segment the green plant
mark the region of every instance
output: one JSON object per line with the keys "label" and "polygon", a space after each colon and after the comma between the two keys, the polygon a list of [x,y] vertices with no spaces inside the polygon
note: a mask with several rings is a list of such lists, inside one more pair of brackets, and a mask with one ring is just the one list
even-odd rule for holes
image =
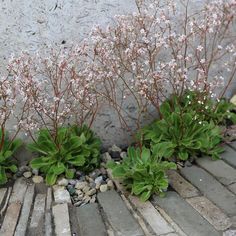
{"label": "green plant", "polygon": [[139,196],[142,201],[148,200],[153,193],[159,194],[160,196],[164,196],[164,193],[168,186],[168,180],[165,171],[171,169],[176,169],[175,163],[166,161],[162,161],[160,157],[157,157],[155,153],[144,147],[140,151],[140,148],[129,147],[127,153],[127,157],[123,159],[121,163],[118,164],[112,161],[107,164],[108,168],[112,169],[112,175],[116,178],[118,178],[122,180],[127,189],[131,190],[132,194]]}
{"label": "green plant", "polygon": [[[231,111],[235,109],[235,105],[229,102],[225,99],[221,99],[217,101],[209,98],[206,93],[202,92],[192,91],[186,91],[183,96],[179,97],[179,103],[182,109],[187,112],[188,111],[194,111],[196,116],[198,117],[198,120],[207,121],[209,122],[212,121],[217,125],[221,124],[222,125],[226,125],[228,120],[229,121],[234,124],[236,124],[236,114]],[[172,97],[172,100],[176,100],[178,99],[175,95],[175,97]]]}
{"label": "green plant", "polygon": [[142,129],[143,139],[144,143],[148,144],[155,152],[158,156],[163,157],[168,159],[173,158],[176,160],[186,160],[190,158],[190,156],[195,157],[199,155],[199,154],[211,156],[214,159],[219,159],[219,154],[224,150],[218,145],[221,141],[221,135],[219,127],[215,125],[213,121],[207,122],[208,121],[203,121],[197,117],[195,111],[191,111],[189,108],[186,112],[178,103],[177,100],[171,100],[174,101],[174,108],[170,101],[166,101],[162,104],[160,108],[162,119],[154,122],[150,125]]}
{"label": "green plant", "polygon": [[0,130],[0,140],[3,140],[3,144],[0,151],[0,184],[3,184],[7,182],[7,180],[6,171],[10,171],[14,173],[17,171],[17,167],[15,162],[12,158],[12,157],[16,150],[20,147],[22,143],[20,139],[18,139],[10,140],[9,136],[7,134],[3,135],[2,130]]}
{"label": "green plant", "polygon": [[57,177],[65,172],[66,178],[74,178],[74,168],[81,170],[85,172],[91,170],[99,165],[100,158],[100,141],[94,134],[87,126],[80,127],[74,126],[69,127],[60,127],[57,131],[57,135],[55,140],[48,130],[43,129],[39,131],[37,141],[27,146],[32,151],[40,154],[41,156],[32,160],[31,163],[32,168],[38,169],[46,175],[46,184],[53,185],[56,181]]}

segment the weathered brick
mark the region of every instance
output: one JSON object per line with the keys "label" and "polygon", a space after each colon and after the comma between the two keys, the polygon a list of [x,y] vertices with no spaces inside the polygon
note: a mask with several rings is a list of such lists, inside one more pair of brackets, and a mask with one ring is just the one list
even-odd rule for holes
{"label": "weathered brick", "polygon": [[15,182],[13,188],[11,196],[9,200],[9,203],[13,203],[18,202],[23,203],[24,196],[27,188],[27,185],[24,179],[22,178],[18,178]]}
{"label": "weathered brick", "polygon": [[157,235],[165,234],[170,233],[175,231],[173,229],[160,214],[151,203],[150,201],[142,202],[136,197],[131,195],[130,194],[129,199],[134,206],[135,208],[146,222],[147,222],[152,229],[156,236]]}
{"label": "weathered brick", "polygon": [[192,166],[190,167],[186,167],[181,169],[181,174],[193,184],[210,200],[223,210],[230,216],[236,214],[236,196],[225,187],[217,181],[217,180],[204,170],[196,166]]}
{"label": "weathered brick", "polygon": [[178,225],[187,235],[196,236],[207,236],[211,235],[214,236],[221,235],[214,228],[214,227],[207,222],[204,218],[202,218],[200,214],[175,192],[167,192],[167,196],[165,198],[161,198],[157,196],[154,196],[153,204],[156,204],[162,208]]}
{"label": "weathered brick", "polygon": [[169,171],[167,172],[169,180],[171,186],[175,191],[179,193],[179,195],[183,197],[184,198],[188,198],[198,196],[200,195],[200,192],[191,184],[186,180],[178,173],[175,171]]}
{"label": "weathered brick", "polygon": [[14,234],[15,228],[17,224],[18,219],[20,212],[21,207],[21,203],[17,202],[12,202],[14,203],[10,203],[7,209],[2,226],[0,231],[0,235],[5,236],[13,236]]}
{"label": "weathered brick", "polygon": [[[225,185],[229,185],[236,182],[236,169],[235,169],[223,161],[221,160],[212,161],[209,157],[205,157],[203,158],[198,158],[196,162],[197,162],[198,165],[206,170],[214,176],[223,184]],[[236,153],[235,151],[235,155],[236,157]]]}
{"label": "weathered brick", "polygon": [[33,201],[35,189],[35,185],[30,185],[32,186],[28,186],[25,196],[24,201],[21,212],[20,217],[16,228],[15,235],[13,236],[22,236],[26,235],[27,225],[30,214],[30,212]]}
{"label": "weathered brick", "polygon": [[210,201],[207,198],[203,197],[195,197],[193,198],[187,199],[187,202],[195,209],[211,224],[218,230],[223,230],[221,231],[228,229],[231,225],[230,219],[216,206]]}
{"label": "weathered brick", "polygon": [[116,191],[111,190],[103,193],[100,193],[96,196],[98,196],[98,200],[105,213],[110,224],[115,233],[124,236],[139,236],[144,235],[144,234],[140,226],[135,220],[129,211],[119,195]]}
{"label": "weathered brick", "polygon": [[52,207],[53,217],[54,218],[55,232],[57,236],[71,236],[71,231],[70,226],[69,215],[68,206],[65,202],[64,204],[58,204]]}

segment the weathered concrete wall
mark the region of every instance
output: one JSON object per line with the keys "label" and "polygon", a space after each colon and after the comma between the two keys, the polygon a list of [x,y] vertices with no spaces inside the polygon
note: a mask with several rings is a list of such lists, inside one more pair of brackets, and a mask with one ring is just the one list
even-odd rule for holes
{"label": "weathered concrete wall", "polygon": [[[46,44],[57,45],[63,44],[68,45],[81,40],[91,29],[94,24],[106,25],[108,22],[112,23],[112,17],[117,14],[121,14],[127,12],[133,12],[135,9],[135,0],[0,0],[0,71],[3,71],[7,59],[11,53],[17,53],[23,50],[34,52],[45,46]],[[129,135],[121,129],[116,113],[108,108],[104,108],[100,113],[94,127],[103,140],[105,146],[115,143],[119,144],[126,145],[130,139]],[[127,101],[127,110],[132,115],[136,109],[130,101]],[[196,5],[201,5],[202,0],[193,0],[192,8],[194,9]]]}

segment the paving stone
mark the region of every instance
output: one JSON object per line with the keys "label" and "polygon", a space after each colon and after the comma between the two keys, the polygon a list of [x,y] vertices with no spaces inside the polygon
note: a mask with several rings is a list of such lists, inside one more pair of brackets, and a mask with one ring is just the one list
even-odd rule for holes
{"label": "paving stone", "polygon": [[26,235],[27,225],[30,214],[30,212],[33,201],[35,190],[35,185],[30,185],[32,186],[28,186],[25,196],[24,201],[21,212],[20,217],[16,228],[15,235],[13,236],[22,236]]}
{"label": "paving stone", "polygon": [[106,229],[104,224],[100,213],[98,208],[98,204],[94,203],[93,203],[91,204],[90,204],[77,208],[77,214],[79,226],[80,234],[82,236],[95,236],[93,235],[100,236],[106,236]]}
{"label": "paving stone", "polygon": [[98,193],[97,197],[99,202],[102,207],[111,226],[117,235],[128,236],[139,236],[144,235],[143,231],[139,225],[135,220],[129,211],[119,195],[116,191],[112,190],[102,193]]}
{"label": "paving stone", "polygon": [[7,191],[7,188],[1,188],[0,191],[0,207],[3,203],[3,201]]}
{"label": "paving stone", "polygon": [[227,230],[229,231],[225,231],[223,234],[223,236],[236,236],[236,230]]}
{"label": "paving stone", "polygon": [[236,183],[232,184],[227,187],[235,194],[236,194]]}
{"label": "paving stone", "polygon": [[44,227],[44,221],[45,205],[46,195],[44,194],[37,194],[35,198],[35,200],[33,210],[29,227],[30,229],[30,235],[34,235],[35,234],[39,235],[43,235]]}
{"label": "paving stone", "polygon": [[21,203],[17,202],[12,202],[14,203],[10,203],[7,209],[2,226],[0,231],[0,235],[5,236],[13,236],[14,234],[15,228],[18,220],[19,214],[20,216]]}
{"label": "paving stone", "polygon": [[217,181],[217,180],[204,170],[196,166],[192,166],[190,167],[186,167],[181,169],[181,174],[193,184],[210,200],[223,210],[230,216],[236,215],[236,199],[235,195]]}
{"label": "paving stone", "polygon": [[63,204],[58,204],[52,207],[53,216],[54,218],[55,232],[56,236],[71,236],[70,224],[69,217],[68,205],[65,203]]}
{"label": "paving stone", "polygon": [[45,236],[51,236],[52,234],[52,216],[51,212],[52,200],[52,189],[50,186],[47,190],[46,206],[45,219]]}
{"label": "paving stone", "polygon": [[234,149],[235,151],[236,149],[236,141],[229,143],[228,145]]}
{"label": "paving stone", "polygon": [[166,234],[169,233],[174,232],[173,228],[169,225],[166,221],[159,213],[151,203],[150,201],[142,202],[136,197],[130,195],[128,198],[142,217],[150,226],[155,234],[156,235]]}
{"label": "paving stone", "polygon": [[154,199],[153,203],[158,205],[163,209],[164,209],[169,216],[178,224],[187,235],[196,236],[210,236],[208,235],[215,236],[220,235],[220,233],[215,230],[213,226],[208,223],[204,218],[202,218],[200,214],[175,192],[167,192],[167,196],[165,198],[161,198],[154,195]]}
{"label": "paving stone", "polygon": [[27,188],[27,184],[23,178],[18,178],[15,182],[13,188],[11,196],[9,200],[9,203],[13,203],[18,202],[23,203],[24,196]]}
{"label": "paving stone", "polygon": [[236,168],[236,152],[233,148],[226,145],[227,146],[224,146],[225,151],[221,154],[221,158],[230,165],[235,168]]}
{"label": "paving stone", "polygon": [[188,198],[198,196],[200,195],[200,192],[191,184],[186,180],[178,173],[175,171],[171,171],[173,170],[167,172],[167,173],[171,187],[177,192],[180,193],[178,194],[184,198]]}
{"label": "paving stone", "polygon": [[196,197],[188,199],[187,198],[187,202],[195,209],[211,224],[218,230],[222,230],[223,231],[227,229],[231,226],[231,222],[229,218],[216,206],[210,201],[207,198],[203,197]]}
{"label": "paving stone", "polygon": [[[220,182],[225,185],[229,185],[236,182],[236,169],[235,169],[223,161],[221,160],[212,161],[209,157],[205,157],[203,158],[198,158],[196,161],[199,166],[205,169],[219,180],[219,182]],[[236,151],[235,153],[235,158],[236,156]]]}

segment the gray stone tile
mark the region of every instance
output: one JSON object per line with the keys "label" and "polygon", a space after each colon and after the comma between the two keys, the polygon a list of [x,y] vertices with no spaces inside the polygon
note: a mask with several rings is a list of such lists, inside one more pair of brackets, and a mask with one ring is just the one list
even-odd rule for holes
{"label": "gray stone tile", "polygon": [[225,151],[221,154],[221,158],[230,165],[235,168],[236,168],[236,151],[232,148],[226,145],[225,147],[224,145]]}
{"label": "gray stone tile", "polygon": [[204,170],[196,166],[192,166],[190,167],[186,167],[181,169],[181,174],[200,190],[206,197],[214,203],[220,208],[224,211],[230,216],[232,216],[236,214],[236,199],[234,194],[221,184],[212,176]]}
{"label": "gray stone tile", "polygon": [[153,204],[156,204],[162,208],[178,225],[187,235],[196,236],[216,236],[220,235],[220,233],[216,231],[212,225],[211,225],[193,208],[183,199],[175,192],[167,192],[167,196],[165,198],[161,198],[157,196],[154,196]]}
{"label": "gray stone tile", "polygon": [[139,236],[144,235],[144,234],[140,226],[135,220],[129,211],[119,195],[116,191],[111,190],[103,193],[98,193],[98,199],[99,203],[103,209],[109,222],[111,226],[115,232],[115,234],[125,236]]}
{"label": "gray stone tile", "polygon": [[101,215],[99,211],[98,205],[95,203],[91,204],[90,204],[80,207],[77,208],[77,216],[79,225],[80,235],[83,236],[95,236],[93,235],[100,236],[105,236],[107,235],[105,226]]}
{"label": "gray stone tile", "polygon": [[[236,182],[236,169],[235,169],[223,161],[221,160],[216,160],[214,161],[209,158],[210,157],[205,157],[203,158],[198,158],[197,161],[196,161],[198,165],[206,170],[214,176],[223,184],[225,185],[229,185]],[[235,154],[236,155],[236,151]],[[234,157],[236,158],[236,156]]]}

